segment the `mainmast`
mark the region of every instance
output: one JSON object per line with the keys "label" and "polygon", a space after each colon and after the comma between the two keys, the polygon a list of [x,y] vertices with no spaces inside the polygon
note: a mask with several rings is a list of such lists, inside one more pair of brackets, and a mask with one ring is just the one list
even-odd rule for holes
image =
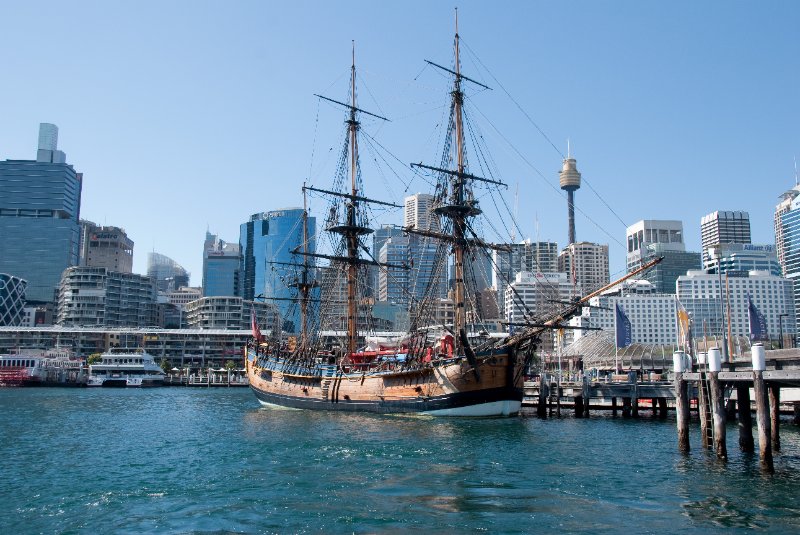
{"label": "mainmast", "polygon": [[[486,89],[488,87],[461,74],[457,10],[456,10],[454,51],[455,61],[454,71],[426,60],[428,64],[448,72],[454,76],[454,85],[451,93],[452,101],[452,123],[456,154],[455,158],[456,170],[439,168],[420,164],[412,164],[412,166],[436,171],[450,176],[447,197],[442,205],[434,209],[435,214],[449,218],[452,222],[451,236],[439,237],[452,243],[454,267],[454,316],[453,331],[457,348],[461,346],[460,332],[465,329],[467,321],[465,273],[464,264],[465,254],[470,247],[478,243],[491,248],[498,248],[468,236],[469,227],[468,219],[482,213],[468,189],[469,181],[477,181],[506,186],[501,182],[487,179],[470,174],[467,170],[465,154],[463,109],[464,95],[462,88],[462,81],[468,81]],[[435,237],[434,233],[414,232]]]}
{"label": "mainmast", "polygon": [[347,336],[348,346],[348,356],[356,351],[357,333],[357,307],[356,296],[358,248],[359,235],[372,230],[356,227],[356,213],[358,206],[356,181],[358,154],[357,133],[359,124],[356,119],[356,96],[355,89],[356,85],[355,52],[353,43],[351,74],[351,99],[349,127],[351,174],[351,193],[353,197],[347,205],[347,225],[351,228],[351,232],[345,234],[347,245],[347,256],[349,261],[347,267],[347,282],[348,332]]}
{"label": "mainmast", "polygon": [[[457,174],[453,183],[452,201],[455,206],[464,206],[464,171],[463,120],[462,108],[463,104],[463,94],[461,86],[460,59],[457,8],[455,14],[455,74],[453,97],[453,112],[455,116],[455,131],[457,154]],[[457,211],[453,220],[454,246],[455,293],[454,329],[456,333],[460,332],[466,325],[465,289],[463,260],[464,256],[464,238],[467,212]]]}

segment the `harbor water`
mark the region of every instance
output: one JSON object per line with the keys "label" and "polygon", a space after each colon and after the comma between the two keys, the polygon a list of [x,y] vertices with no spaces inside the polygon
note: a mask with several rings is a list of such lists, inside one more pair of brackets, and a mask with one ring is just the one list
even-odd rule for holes
{"label": "harbor water", "polygon": [[674,415],[659,421],[643,411],[637,420],[595,413],[588,419],[539,420],[533,417],[498,419],[441,419],[263,409],[246,388],[66,389],[0,388],[0,457],[2,464],[0,523],[4,533],[494,533],[620,533],[725,533],[758,530],[780,533],[800,532],[800,429],[785,420],[781,430],[782,452],[775,455],[775,475],[761,474],[757,455],[739,453],[736,424],[728,426],[728,463],[699,448],[698,426],[693,422],[690,455],[677,452]]}

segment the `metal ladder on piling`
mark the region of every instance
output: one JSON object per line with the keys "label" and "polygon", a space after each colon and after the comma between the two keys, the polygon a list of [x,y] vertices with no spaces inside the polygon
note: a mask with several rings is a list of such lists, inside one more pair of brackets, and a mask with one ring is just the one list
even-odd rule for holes
{"label": "metal ladder on piling", "polygon": [[705,373],[701,373],[701,377],[699,385],[706,403],[700,403],[699,410],[703,410],[704,412],[706,424],[706,432],[704,437],[702,437],[704,447],[708,448],[712,448],[714,443],[714,425],[710,387],[709,382]]}

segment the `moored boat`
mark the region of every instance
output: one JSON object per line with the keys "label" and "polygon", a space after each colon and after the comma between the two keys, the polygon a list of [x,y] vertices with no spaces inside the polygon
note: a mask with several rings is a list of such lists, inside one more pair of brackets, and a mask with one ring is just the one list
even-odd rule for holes
{"label": "moored boat", "polygon": [[155,361],[154,357],[141,349],[116,348],[100,355],[100,361],[89,365],[89,370],[87,386],[94,387],[141,387],[160,386],[164,384],[165,373]]}
{"label": "moored boat", "polygon": [[86,386],[87,371],[84,359],[77,358],[71,350],[60,348],[48,349],[21,349],[12,354],[0,355],[0,386]]}

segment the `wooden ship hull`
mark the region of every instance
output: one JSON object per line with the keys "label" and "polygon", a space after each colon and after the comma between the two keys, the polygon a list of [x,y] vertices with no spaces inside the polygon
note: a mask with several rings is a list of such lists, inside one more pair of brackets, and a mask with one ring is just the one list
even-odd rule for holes
{"label": "wooden ship hull", "polygon": [[435,416],[470,416],[475,417],[510,416],[519,413],[522,400],[522,359],[517,359],[510,348],[496,349],[490,353],[476,355],[476,367],[471,365],[466,357],[435,360],[423,366],[407,369],[401,367],[382,369],[379,365],[363,371],[355,367],[321,364],[312,367],[294,365],[288,360],[266,355],[257,355],[253,348],[247,348],[246,367],[250,386],[260,403],[265,406],[301,409],[365,412],[385,414],[425,414]]}

